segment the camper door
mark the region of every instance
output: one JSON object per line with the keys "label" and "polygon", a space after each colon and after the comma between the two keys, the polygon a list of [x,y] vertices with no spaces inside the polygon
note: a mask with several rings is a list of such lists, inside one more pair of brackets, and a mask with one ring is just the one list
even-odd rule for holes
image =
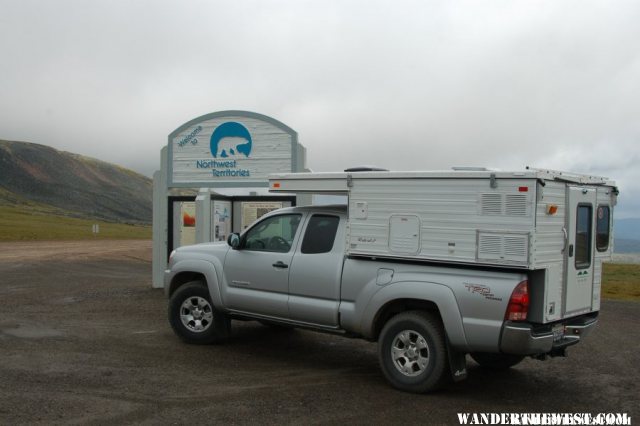
{"label": "camper door", "polygon": [[592,188],[569,186],[568,191],[566,224],[567,236],[567,245],[565,251],[565,263],[566,279],[564,311],[564,317],[572,316],[591,311],[592,309],[594,274],[594,217],[596,205],[596,190]]}

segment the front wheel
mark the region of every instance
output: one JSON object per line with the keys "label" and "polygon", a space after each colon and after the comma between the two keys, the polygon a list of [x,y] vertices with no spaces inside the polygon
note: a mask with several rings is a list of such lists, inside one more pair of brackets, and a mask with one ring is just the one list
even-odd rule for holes
{"label": "front wheel", "polygon": [[385,325],[381,332],[378,343],[379,360],[383,373],[388,381],[396,388],[405,391],[417,393],[423,393],[437,389],[445,383],[448,372],[448,361],[444,330],[438,318],[429,312],[417,311],[410,311],[393,316]]}
{"label": "front wheel", "polygon": [[208,344],[221,342],[228,338],[230,331],[230,321],[227,316],[215,310],[211,301],[207,287],[201,282],[196,281],[185,284],[177,289],[170,299],[168,310],[169,321],[175,333],[185,342],[195,344]]}

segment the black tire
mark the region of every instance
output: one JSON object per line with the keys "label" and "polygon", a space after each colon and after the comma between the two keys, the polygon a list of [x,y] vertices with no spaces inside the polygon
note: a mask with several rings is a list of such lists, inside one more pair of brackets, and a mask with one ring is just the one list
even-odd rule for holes
{"label": "black tire", "polygon": [[[436,390],[446,383],[449,376],[448,360],[445,335],[440,319],[432,313],[420,311],[410,311],[393,316],[384,326],[378,339],[378,350],[379,360],[383,374],[390,383],[399,390],[416,393],[423,393]],[[408,346],[403,344],[405,340],[409,342]]]}
{"label": "black tire", "polygon": [[491,353],[478,353],[470,353],[473,360],[478,363],[481,367],[495,371],[506,370],[518,364],[525,358],[524,356],[507,354]]}
{"label": "black tire", "polygon": [[170,299],[168,309],[169,322],[175,333],[184,341],[191,344],[205,344],[220,343],[227,339],[230,333],[230,321],[228,316],[216,311],[212,303],[207,287],[201,281],[194,281],[185,284],[178,288]]}

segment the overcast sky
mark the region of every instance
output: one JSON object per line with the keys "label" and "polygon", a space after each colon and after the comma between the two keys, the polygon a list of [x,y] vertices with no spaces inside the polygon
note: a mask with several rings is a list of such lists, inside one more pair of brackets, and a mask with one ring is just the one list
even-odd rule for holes
{"label": "overcast sky", "polygon": [[370,164],[397,170],[429,170],[465,165],[510,169],[531,166],[598,174],[615,179],[622,189],[617,217],[640,217],[640,3],[636,1],[520,1],[300,1],[235,1],[0,0],[0,139],[34,142],[120,164],[150,176],[159,166],[159,152],[170,132],[185,122],[207,113],[235,108],[269,115],[294,128],[308,151],[308,166],[315,171],[337,171],[353,165]]}

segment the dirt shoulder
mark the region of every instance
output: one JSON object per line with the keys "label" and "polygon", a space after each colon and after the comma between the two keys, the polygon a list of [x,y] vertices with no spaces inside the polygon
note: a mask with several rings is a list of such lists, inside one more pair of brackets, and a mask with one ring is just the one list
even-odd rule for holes
{"label": "dirt shoulder", "polygon": [[57,260],[73,261],[97,259],[124,260],[129,259],[136,259],[142,261],[151,262],[151,254],[152,240],[122,240],[96,239],[94,240],[64,241],[36,241],[14,242],[0,242],[0,262],[27,262]]}

